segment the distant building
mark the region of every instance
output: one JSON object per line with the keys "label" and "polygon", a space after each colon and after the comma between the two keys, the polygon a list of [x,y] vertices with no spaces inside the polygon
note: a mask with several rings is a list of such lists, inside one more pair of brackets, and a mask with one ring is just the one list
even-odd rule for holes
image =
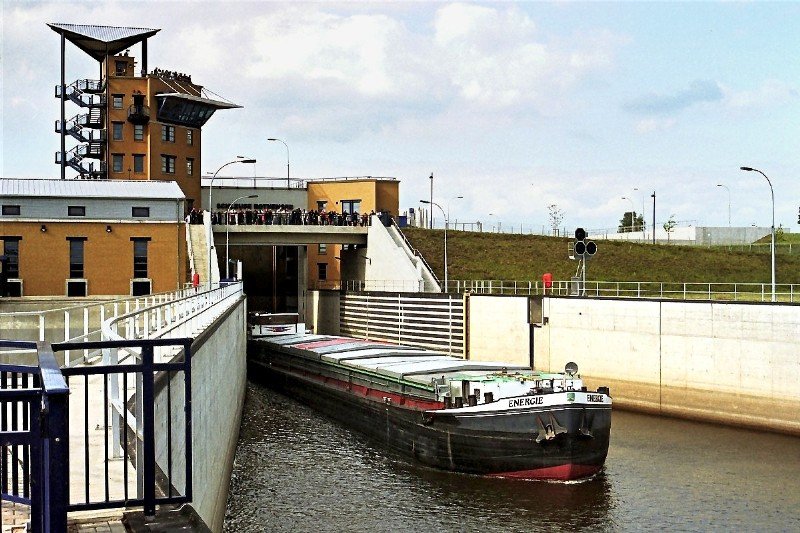
{"label": "distant building", "polygon": [[185,196],[175,182],[100,181],[72,180],[0,179],[0,252],[5,258],[3,276],[6,280],[6,296],[59,296],[138,295],[170,291],[182,287],[187,280],[184,217]]}
{"label": "distant building", "polygon": [[[56,122],[56,130],[61,136],[61,149],[56,154],[56,162],[61,168],[61,178],[66,179],[67,168],[77,172],[78,178],[175,181],[185,193],[187,210],[200,206],[201,174],[201,129],[216,110],[241,107],[234,104],[204,97],[203,87],[193,82],[189,74],[155,68],[148,71],[147,39],[161,30],[155,29],[50,23],[49,27],[61,36],[61,83],[56,86],[55,96],[61,100],[61,117]],[[80,79],[69,82],[65,77],[65,41],[69,41],[99,62],[99,79]],[[141,69],[137,74],[135,58],[129,55],[128,48],[141,42]],[[67,148],[67,139],[79,141],[75,147]]]}
{"label": "distant building", "polygon": [[[399,213],[399,181],[393,178],[356,177],[354,178],[337,178],[326,180],[309,181],[307,185],[308,191],[308,210],[318,210],[335,211],[339,213],[355,213],[364,214],[384,212],[396,218]],[[308,247],[308,275],[309,287],[335,286],[342,280],[341,265],[341,245],[320,245]]]}

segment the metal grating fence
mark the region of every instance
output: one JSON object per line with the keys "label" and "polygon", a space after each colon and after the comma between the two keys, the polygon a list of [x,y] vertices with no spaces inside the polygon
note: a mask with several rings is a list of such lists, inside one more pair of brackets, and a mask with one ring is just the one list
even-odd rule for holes
{"label": "metal grating fence", "polygon": [[340,300],[340,332],[344,335],[373,340],[378,340],[430,349],[447,353],[461,357],[465,356],[465,309],[463,295],[439,294],[361,293],[342,293]]}

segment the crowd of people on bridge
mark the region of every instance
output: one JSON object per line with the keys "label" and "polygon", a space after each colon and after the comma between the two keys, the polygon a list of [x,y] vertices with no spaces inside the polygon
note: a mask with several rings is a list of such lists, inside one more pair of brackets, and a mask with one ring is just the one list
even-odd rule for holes
{"label": "crowd of people on bridge", "polygon": [[[322,210],[308,210],[282,205],[274,209],[269,208],[255,209],[251,208],[211,211],[211,224],[216,225],[313,225],[336,226],[366,226],[370,225],[371,216],[376,215],[375,210],[368,213],[353,213]],[[187,221],[191,224],[203,224],[203,212],[193,208],[187,217]]]}

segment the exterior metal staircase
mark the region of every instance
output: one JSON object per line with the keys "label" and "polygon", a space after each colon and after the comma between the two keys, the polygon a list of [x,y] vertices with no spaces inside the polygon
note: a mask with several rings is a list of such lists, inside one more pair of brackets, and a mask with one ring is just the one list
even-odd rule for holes
{"label": "exterior metal staircase", "polygon": [[[104,142],[106,139],[106,129],[97,129],[102,127],[102,109],[100,113],[94,113],[93,117],[91,113],[87,113],[76,115],[66,121],[65,128],[65,132],[80,142],[88,143],[89,142]],[[60,119],[55,122],[55,131],[61,134],[61,128]]]}
{"label": "exterior metal staircase", "polygon": [[[68,120],[62,125],[60,120],[55,121],[55,132],[69,135],[81,143],[64,153],[58,151],[55,155],[55,164],[61,164],[63,160],[71,168],[78,172],[81,178],[102,179],[107,178],[107,167],[105,149],[105,142],[107,138],[105,114],[106,105],[105,80],[80,79],[67,86],[63,92],[60,85],[55,86],[55,96],[60,99],[64,97],[89,112],[76,115]],[[100,160],[98,165],[92,162],[83,163],[86,158]]]}

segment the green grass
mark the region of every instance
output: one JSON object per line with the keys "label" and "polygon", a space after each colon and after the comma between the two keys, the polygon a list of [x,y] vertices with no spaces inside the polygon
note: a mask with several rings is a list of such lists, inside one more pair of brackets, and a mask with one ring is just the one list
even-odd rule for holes
{"label": "green grass", "polygon": [[[587,280],[602,281],[652,281],[670,283],[769,283],[771,278],[769,246],[759,251],[741,251],[718,247],[659,245],[606,241],[598,241],[598,254],[587,263]],[[579,262],[568,259],[568,246],[572,239],[540,236],[448,231],[448,272],[450,280],[541,280],[542,273],[551,272],[555,280],[567,280],[575,274]],[[404,232],[413,246],[420,251],[440,279],[443,279],[443,231],[407,227]],[[789,254],[779,247],[776,262],[776,277],[779,284],[800,283],[800,253]]]}

